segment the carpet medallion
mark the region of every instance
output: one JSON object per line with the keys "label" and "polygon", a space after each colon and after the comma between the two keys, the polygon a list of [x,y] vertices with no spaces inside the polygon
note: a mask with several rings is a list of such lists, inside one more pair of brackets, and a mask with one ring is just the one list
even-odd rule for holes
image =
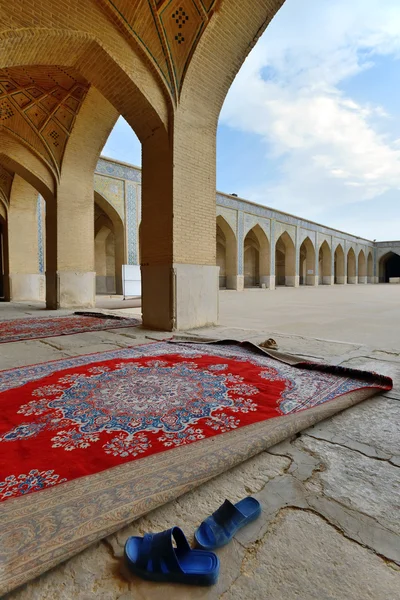
{"label": "carpet medallion", "polygon": [[136,326],[140,325],[140,320],[132,318],[102,318],[90,316],[85,316],[73,315],[62,317],[46,317],[9,320],[0,321],[0,343],[12,342],[66,335],[95,331]]}
{"label": "carpet medallion", "polygon": [[312,363],[295,367],[243,346],[198,345],[172,344],[161,342],[93,355],[79,357],[5,371],[0,374],[0,400],[2,409],[0,420],[0,500],[4,501],[50,488],[130,462],[274,418],[292,415],[330,402],[341,396],[363,389],[390,390],[390,379],[332,368],[314,369]]}

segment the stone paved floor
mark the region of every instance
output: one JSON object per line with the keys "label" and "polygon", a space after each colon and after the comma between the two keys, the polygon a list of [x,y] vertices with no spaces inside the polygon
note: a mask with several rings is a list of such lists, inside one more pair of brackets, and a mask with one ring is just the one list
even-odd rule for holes
{"label": "stone paved floor", "polygon": [[[374,326],[365,322],[365,336],[370,342],[360,344],[355,326],[353,344],[350,331],[345,342],[324,341],[324,336],[340,340],[340,327],[336,336],[327,335],[320,306],[320,339],[299,335],[285,333],[273,334],[282,350],[339,364],[375,370],[393,377],[396,383],[393,391],[374,398],[333,417],[274,447],[176,500],[156,510],[8,596],[8,600],[129,600],[162,600],[166,594],[179,600],[214,599],[235,600],[397,600],[400,596],[400,345],[399,320],[394,324],[392,309],[388,309],[383,328],[397,330],[397,338],[391,333],[386,351],[383,335],[374,346]],[[164,586],[133,580],[128,581],[120,574],[120,559],[126,538],[149,530],[158,531],[179,523],[189,536],[203,518],[211,512],[227,497],[234,501],[248,494],[253,494],[262,502],[264,510],[259,520],[238,534],[231,544],[218,552],[221,560],[221,576],[216,586],[208,589],[172,585]],[[147,341],[145,336],[158,337],[163,335],[137,329],[129,328],[1,345],[0,350],[0,369],[74,355],[117,348]],[[281,318],[277,310],[274,326],[267,330],[264,318],[259,314],[258,327],[253,312],[250,317],[253,327],[248,329],[223,326],[194,333],[260,341],[277,330]],[[223,321],[227,313],[235,311],[242,326],[256,292],[248,291],[241,295],[241,309],[236,307],[237,299],[223,309]],[[297,323],[310,321],[309,309],[296,306]],[[7,310],[0,306],[0,319],[16,309],[10,305]],[[325,315],[330,329],[331,308],[327,305]],[[372,311],[361,298],[359,310]]]}

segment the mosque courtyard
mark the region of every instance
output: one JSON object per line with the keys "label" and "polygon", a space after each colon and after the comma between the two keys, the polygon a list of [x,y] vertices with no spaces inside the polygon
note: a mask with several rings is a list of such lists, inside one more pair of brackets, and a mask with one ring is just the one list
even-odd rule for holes
{"label": "mosque courtyard", "polygon": [[[400,415],[400,347],[399,343],[400,285],[350,285],[329,287],[278,288],[274,291],[252,289],[241,292],[220,291],[220,326],[193,330],[193,335],[256,341],[274,337],[282,351],[338,365],[376,371],[394,378],[394,387],[390,392],[376,396],[330,418],[275,446],[150,513],[8,595],[6,600],[87,600],[94,598],[101,600],[159,600],[167,594],[179,599],[320,600],[394,600],[398,598],[400,561],[399,541],[400,465],[398,426]],[[263,515],[253,524],[241,530],[230,544],[218,552],[221,562],[221,573],[218,583],[210,588],[191,588],[170,584],[166,586],[134,579],[127,581],[120,570],[123,547],[128,536],[163,530],[176,524],[181,526],[190,539],[197,525],[226,498],[236,501],[250,493],[263,504]],[[139,328],[128,328],[3,344],[0,360],[0,369],[141,344],[155,338],[162,339],[166,335]],[[49,314],[43,305],[7,303],[0,306],[1,319]],[[124,316],[141,312],[134,302],[120,301]],[[118,312],[117,301],[113,300],[110,311]],[[107,306],[107,300],[97,298],[100,305]]]}

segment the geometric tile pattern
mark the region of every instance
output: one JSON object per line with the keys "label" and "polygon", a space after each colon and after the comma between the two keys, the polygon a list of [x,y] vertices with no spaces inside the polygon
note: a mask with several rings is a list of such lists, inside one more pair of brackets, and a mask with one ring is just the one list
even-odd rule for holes
{"label": "geometric tile pattern", "polygon": [[213,10],[216,0],[105,0],[115,17],[122,25],[136,40],[154,65],[169,89],[173,98],[178,99],[186,70],[194,50],[204,30],[213,14]]}
{"label": "geometric tile pattern", "polygon": [[133,181],[137,183],[141,183],[141,169],[136,167],[123,165],[117,162],[113,162],[100,158],[97,163],[95,171],[98,174],[108,175],[117,178]]}
{"label": "geometric tile pattern", "polygon": [[0,69],[0,127],[7,130],[44,159],[55,174],[59,174],[66,143],[71,132],[78,112],[87,92],[89,86],[85,79],[72,69],[53,66],[31,66]]}
{"label": "geometric tile pattern", "polygon": [[38,239],[38,255],[39,273],[44,275],[45,271],[44,243],[44,231],[45,207],[45,202],[43,198],[39,194],[37,201],[37,217]]}
{"label": "geometric tile pattern", "polygon": [[137,188],[138,186],[130,181],[126,181],[125,184],[126,195],[125,193],[126,211],[126,227],[127,249],[127,265],[135,265],[139,264],[138,247],[138,232],[137,209]]}
{"label": "geometric tile pattern", "polygon": [[106,199],[116,210],[123,221],[125,218],[124,185],[123,180],[110,177],[105,177],[96,173],[94,177],[94,189]]}

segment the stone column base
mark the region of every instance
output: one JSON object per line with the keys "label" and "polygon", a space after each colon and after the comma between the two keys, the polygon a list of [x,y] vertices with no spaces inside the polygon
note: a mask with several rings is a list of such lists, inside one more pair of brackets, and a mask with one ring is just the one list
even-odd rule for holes
{"label": "stone column base", "polygon": [[285,286],[292,287],[299,287],[300,276],[285,276]]}
{"label": "stone column base", "polygon": [[217,324],[219,309],[219,267],[214,266],[183,264],[174,263],[167,265],[142,266],[142,309],[143,327],[167,331],[181,330]]}
{"label": "stone column base", "polygon": [[226,288],[238,291],[243,291],[244,289],[244,276],[242,275],[227,275],[226,278]]}
{"label": "stone column base", "polygon": [[334,285],[334,276],[323,276],[322,279],[322,284],[325,285]]}
{"label": "stone column base", "polygon": [[347,280],[345,276],[338,276],[337,275],[335,284],[345,285],[347,284]]}
{"label": "stone column base", "polygon": [[355,276],[348,276],[348,280],[347,283],[350,284],[354,285],[358,283],[357,281],[357,277]]}
{"label": "stone column base", "polygon": [[370,284],[375,284],[379,283],[379,277],[372,276],[367,278],[367,282]]}
{"label": "stone column base", "polygon": [[48,309],[71,308],[90,308],[95,306],[95,298],[96,272],[74,272],[60,271],[55,273],[46,273],[46,305]]}
{"label": "stone column base", "polygon": [[11,301],[45,301],[45,276],[41,274],[33,274],[11,273],[9,275],[9,292]]}
{"label": "stone column base", "polygon": [[367,282],[367,277],[365,276],[359,276],[358,279],[358,284],[366,284]]}
{"label": "stone column base", "polygon": [[275,289],[275,276],[260,276],[260,285],[261,287],[264,283],[268,289],[273,290]]}
{"label": "stone column base", "polygon": [[318,276],[312,275],[307,275],[306,278],[306,285],[309,286],[318,286],[319,284],[319,280]]}

